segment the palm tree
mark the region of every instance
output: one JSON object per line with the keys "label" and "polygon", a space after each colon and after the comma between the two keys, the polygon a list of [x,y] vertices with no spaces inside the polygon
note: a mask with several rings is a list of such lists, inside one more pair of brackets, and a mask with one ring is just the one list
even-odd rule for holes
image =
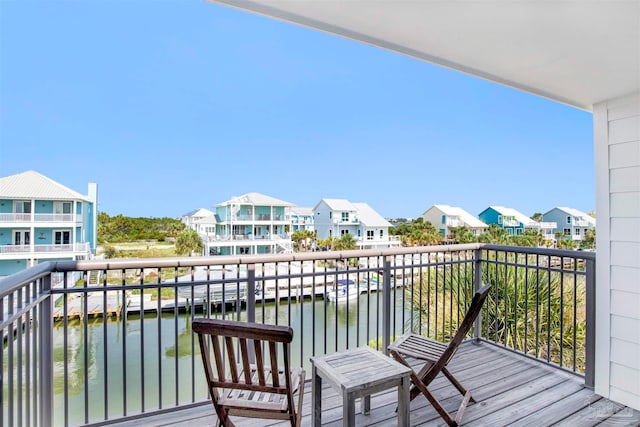
{"label": "palm tree", "polygon": [[197,252],[201,253],[204,248],[204,244],[202,240],[195,230],[189,228],[184,231],[177,237],[175,249],[177,255],[186,255],[191,256],[193,252]]}
{"label": "palm tree", "polygon": [[467,227],[463,225],[455,228],[451,230],[451,238],[457,243],[463,244],[466,243],[473,243],[478,241],[478,237],[473,234]]}

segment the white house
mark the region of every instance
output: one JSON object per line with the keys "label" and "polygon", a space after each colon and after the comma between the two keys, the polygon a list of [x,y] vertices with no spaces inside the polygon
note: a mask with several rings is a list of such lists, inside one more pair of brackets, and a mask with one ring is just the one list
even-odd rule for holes
{"label": "white house", "polygon": [[507,2],[412,1],[384,2],[318,2],[263,0],[216,0],[217,2],[351,39],[426,61],[524,91],[593,113],[594,126],[596,205],[600,224],[597,235],[596,302],[595,393],[640,410],[640,315],[640,154],[640,1],[546,1],[514,0]]}
{"label": "white house", "polygon": [[291,253],[293,248],[289,233],[287,229],[290,224],[288,210],[293,204],[262,194],[253,192],[230,199],[215,206],[215,221],[204,219],[199,220],[215,225],[215,233],[207,233],[206,246],[206,253],[212,255],[268,254],[277,253]]}
{"label": "white house", "polygon": [[207,218],[214,216],[214,212],[204,208],[201,208],[194,210],[182,215],[181,220],[187,227],[198,231],[197,223],[201,220]]}
{"label": "white house", "polygon": [[90,259],[95,253],[97,241],[97,184],[88,183],[88,195],[83,195],[70,189],[35,171],[28,171],[22,173],[0,178],[0,277],[11,274],[46,261]]}
{"label": "white house", "polygon": [[488,225],[483,222],[479,219],[461,208],[447,205],[434,205],[422,214],[423,220],[430,222],[446,238],[450,237],[452,230],[458,227],[464,226],[474,235],[479,235],[487,229]]}
{"label": "white house", "polygon": [[353,235],[360,249],[385,248],[395,246],[399,246],[400,242],[394,236],[390,237],[388,231],[392,225],[366,203],[353,203],[345,199],[324,199],[320,200],[313,209],[314,223],[318,239],[325,240],[332,237],[339,238],[345,234]]}
{"label": "white house", "polygon": [[291,221],[291,231],[294,232],[299,230],[314,231],[314,219],[313,208],[307,207],[294,206],[289,209],[289,214]]}
{"label": "white house", "polygon": [[558,226],[554,229],[554,233],[561,233],[568,238],[577,241],[584,240],[586,230],[594,230],[596,225],[596,219],[585,213],[576,209],[565,207],[556,207],[543,214],[544,221],[548,221],[555,222]]}

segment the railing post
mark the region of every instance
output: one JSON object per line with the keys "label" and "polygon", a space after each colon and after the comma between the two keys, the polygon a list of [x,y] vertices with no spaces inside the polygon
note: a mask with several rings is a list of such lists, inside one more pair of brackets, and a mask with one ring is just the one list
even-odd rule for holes
{"label": "railing post", "polygon": [[41,279],[41,294],[49,295],[40,302],[39,319],[38,318],[39,327],[39,349],[40,397],[40,425],[44,426],[48,426],[52,425],[53,419],[53,322],[51,284],[51,273]]}
{"label": "railing post", "polygon": [[585,348],[585,386],[592,389],[594,388],[595,364],[595,333],[596,321],[595,298],[596,289],[595,272],[596,264],[594,259],[585,259],[586,271],[586,325]]}
{"label": "railing post", "polygon": [[382,340],[383,352],[388,356],[388,346],[390,345],[391,327],[391,256],[385,256],[383,263],[383,323]]}
{"label": "railing post", "polygon": [[[474,249],[474,262],[475,266],[474,277],[474,293],[481,289],[482,285],[482,249]],[[482,332],[482,310],[481,310],[477,317],[474,324],[474,342],[479,343],[481,338]]]}
{"label": "railing post", "polygon": [[[256,304],[255,300],[256,292],[255,294],[256,286],[256,277],[255,264],[248,264],[247,267],[247,321],[251,323],[255,323],[255,310]],[[249,355],[250,363],[255,363],[255,355],[254,350],[252,345],[249,350]]]}

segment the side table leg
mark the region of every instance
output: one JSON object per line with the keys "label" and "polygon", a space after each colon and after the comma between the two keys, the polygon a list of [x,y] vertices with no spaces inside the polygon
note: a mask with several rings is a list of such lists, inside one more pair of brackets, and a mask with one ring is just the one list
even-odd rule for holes
{"label": "side table leg", "polygon": [[355,396],[349,393],[343,392],[343,427],[355,427]]}
{"label": "side table leg", "polygon": [[315,366],[313,366],[312,371],[312,401],[312,413],[313,423],[314,427],[320,427],[321,425],[322,389],[322,378],[318,375],[317,370]]}
{"label": "side table leg", "polygon": [[370,403],[370,399],[371,399],[370,395],[365,395],[367,396],[362,397],[361,403],[362,407],[361,409],[363,414],[367,416],[370,412],[370,407],[371,407]]}
{"label": "side table leg", "polygon": [[410,386],[410,378],[407,376],[401,378],[400,383],[398,387],[398,426],[402,427],[409,426],[410,420],[410,392],[409,394]]}

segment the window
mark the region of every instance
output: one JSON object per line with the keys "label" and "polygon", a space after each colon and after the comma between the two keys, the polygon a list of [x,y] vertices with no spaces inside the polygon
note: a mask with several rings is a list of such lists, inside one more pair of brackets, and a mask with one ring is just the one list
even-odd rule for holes
{"label": "window", "polygon": [[567,220],[566,222],[567,224],[571,224],[571,216],[567,216]]}
{"label": "window", "polygon": [[384,230],[381,229],[379,232],[380,238],[383,238],[384,236]]}
{"label": "window", "polygon": [[329,219],[332,219],[332,213],[330,210],[329,215]]}
{"label": "window", "polygon": [[571,234],[570,232],[570,228],[564,228],[563,233],[565,236],[569,236]]}
{"label": "window", "polygon": [[70,244],[70,232],[68,231],[55,231],[54,234],[54,244],[59,245],[66,245]]}
{"label": "window", "polygon": [[70,202],[54,202],[54,214],[71,214],[72,212],[72,203]]}
{"label": "window", "polygon": [[15,201],[14,204],[14,213],[19,213],[30,214],[31,212],[31,201]]}
{"label": "window", "polygon": [[348,222],[349,220],[349,213],[347,212],[342,212],[342,221],[344,222]]}
{"label": "window", "polygon": [[502,224],[503,223],[503,219],[502,215],[499,215],[498,218],[498,224]]}
{"label": "window", "polygon": [[14,231],[14,245],[20,246],[23,245],[29,245],[30,243],[30,231]]}
{"label": "window", "polygon": [[367,240],[373,240],[374,236],[374,231],[372,230],[367,230]]}
{"label": "window", "polygon": [[443,214],[441,220],[442,224],[446,224],[446,216],[444,215]]}
{"label": "window", "polygon": [[359,228],[357,231],[357,236],[360,237],[361,235],[361,231]]}
{"label": "window", "polygon": [[341,230],[341,235],[344,235],[349,234],[349,230]]}
{"label": "window", "polygon": [[575,234],[576,236],[580,236],[581,232],[580,234],[580,230],[581,229],[577,228],[576,227],[574,235]]}

